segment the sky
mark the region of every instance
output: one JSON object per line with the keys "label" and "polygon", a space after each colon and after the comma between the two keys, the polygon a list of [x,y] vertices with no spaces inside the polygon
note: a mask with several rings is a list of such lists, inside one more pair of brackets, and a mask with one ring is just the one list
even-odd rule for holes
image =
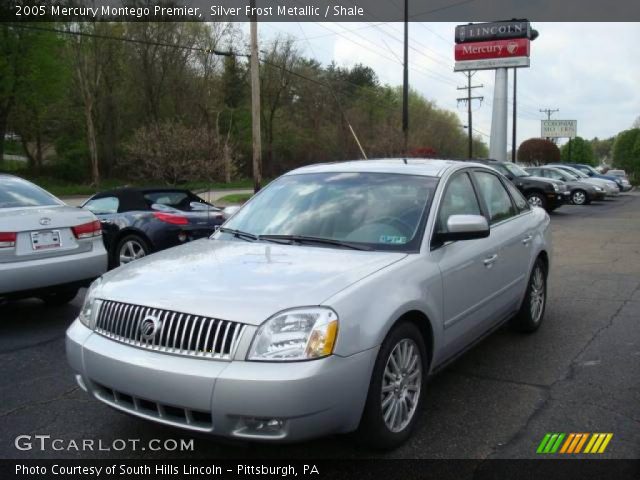
{"label": "sky", "polygon": [[[547,117],[539,109],[560,109],[550,118],[565,120],[577,120],[578,135],[589,139],[594,137],[607,138],[629,127],[640,114],[640,54],[637,48],[637,40],[640,36],[640,23],[532,23],[541,35],[531,45],[531,68],[519,68],[517,82],[517,144],[529,138],[540,136],[540,120]],[[383,84],[402,85],[403,23],[259,23],[259,38],[262,43],[271,41],[279,35],[289,35],[295,38],[299,49],[306,57],[313,57],[325,65],[333,61],[342,67],[361,63],[373,68]],[[442,108],[457,112],[463,126],[467,123],[466,106],[455,99],[466,95],[466,91],[459,91],[455,87],[467,85],[464,73],[453,73],[454,33],[455,24],[469,23],[463,21],[452,23],[409,23],[409,82],[411,87]],[[494,70],[476,72],[472,84],[484,86],[473,90],[474,95],[484,96],[484,102],[473,101],[474,132],[489,142],[494,81]],[[512,104],[509,100],[509,151],[511,147],[511,128]],[[513,74],[509,72],[509,97],[512,98]]]}

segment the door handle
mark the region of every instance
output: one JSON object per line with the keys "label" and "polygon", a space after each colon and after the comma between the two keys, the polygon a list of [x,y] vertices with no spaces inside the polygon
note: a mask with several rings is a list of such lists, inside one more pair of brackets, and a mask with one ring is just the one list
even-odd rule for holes
{"label": "door handle", "polygon": [[522,242],[525,246],[529,244],[533,237],[532,235],[526,235],[522,240]]}
{"label": "door handle", "polygon": [[494,254],[484,259],[483,262],[486,267],[491,267],[498,257],[498,254]]}

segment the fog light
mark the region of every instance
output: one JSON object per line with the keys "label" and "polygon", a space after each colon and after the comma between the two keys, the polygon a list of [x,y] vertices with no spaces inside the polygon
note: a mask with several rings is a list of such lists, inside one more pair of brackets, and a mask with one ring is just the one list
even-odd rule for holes
{"label": "fog light", "polygon": [[241,435],[246,435],[250,436],[254,435],[277,436],[282,435],[285,423],[283,420],[274,418],[262,418],[246,417],[241,420],[241,426],[237,433]]}
{"label": "fog light", "polygon": [[178,234],[178,238],[180,242],[185,242],[187,239],[188,238],[186,233],[185,232],[181,232]]}

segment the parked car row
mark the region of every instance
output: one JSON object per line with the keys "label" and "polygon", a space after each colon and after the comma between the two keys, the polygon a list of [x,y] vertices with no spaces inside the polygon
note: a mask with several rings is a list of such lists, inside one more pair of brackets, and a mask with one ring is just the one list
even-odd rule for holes
{"label": "parked car row", "polygon": [[594,201],[617,196],[622,191],[629,191],[631,187],[617,181],[612,177],[600,175],[587,165],[552,164],[534,167],[522,167],[514,163],[489,160],[478,160],[495,169],[512,181],[532,206],[538,206],[550,212],[565,204],[587,205]]}

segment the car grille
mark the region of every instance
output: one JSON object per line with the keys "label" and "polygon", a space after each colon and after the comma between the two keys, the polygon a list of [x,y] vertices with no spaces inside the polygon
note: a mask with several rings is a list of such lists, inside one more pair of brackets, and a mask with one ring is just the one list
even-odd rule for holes
{"label": "car grille", "polygon": [[234,354],[246,326],[239,323],[148,307],[111,301],[103,301],[99,309],[95,329],[97,333],[120,342],[134,346],[151,350],[194,357],[230,360]]}
{"label": "car grille", "polygon": [[196,410],[159,403],[134,396],[118,391],[97,383],[92,382],[96,396],[105,403],[135,415],[150,417],[157,419],[163,422],[191,429],[208,431],[212,429],[211,413],[209,412]]}

